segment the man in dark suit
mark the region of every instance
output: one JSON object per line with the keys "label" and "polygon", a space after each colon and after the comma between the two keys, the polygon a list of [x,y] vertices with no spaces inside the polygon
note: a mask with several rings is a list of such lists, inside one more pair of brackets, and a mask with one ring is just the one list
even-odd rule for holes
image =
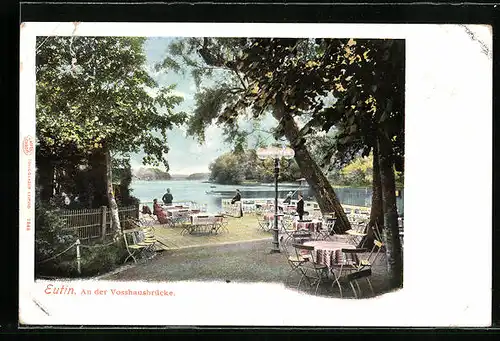
{"label": "man in dark suit", "polygon": [[299,217],[299,220],[302,220],[305,211],[304,210],[304,203],[302,194],[299,193],[298,195],[298,199],[299,199],[296,206],[296,211]]}

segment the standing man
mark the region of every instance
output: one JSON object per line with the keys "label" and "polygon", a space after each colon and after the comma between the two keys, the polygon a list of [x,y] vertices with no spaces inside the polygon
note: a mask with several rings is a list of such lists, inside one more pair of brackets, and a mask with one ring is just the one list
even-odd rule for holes
{"label": "standing man", "polygon": [[299,217],[299,220],[302,220],[305,211],[304,210],[304,204],[303,197],[301,193],[298,194],[298,199],[299,199],[296,206],[296,211]]}
{"label": "standing man", "polygon": [[232,199],[231,203],[233,204],[237,204],[239,205],[240,217],[243,217],[243,213],[241,199],[241,194],[239,190],[237,188],[236,193],[236,194]]}
{"label": "standing man", "polygon": [[171,193],[170,194],[170,190],[168,187],[167,191],[162,198],[162,201],[167,205],[171,205],[173,200],[173,197]]}

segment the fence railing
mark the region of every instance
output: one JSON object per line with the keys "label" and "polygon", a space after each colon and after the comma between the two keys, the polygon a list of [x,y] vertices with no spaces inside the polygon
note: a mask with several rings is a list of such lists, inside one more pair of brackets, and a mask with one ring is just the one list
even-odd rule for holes
{"label": "fence railing", "polygon": [[[63,219],[65,225],[63,230],[74,230],[81,241],[90,241],[96,239],[101,239],[103,240],[114,233],[111,226],[111,210],[105,206],[100,207],[102,208],[92,209],[64,210],[57,212],[58,216]],[[138,206],[134,206],[120,207],[118,211],[120,221],[124,221],[128,218],[138,218]]]}

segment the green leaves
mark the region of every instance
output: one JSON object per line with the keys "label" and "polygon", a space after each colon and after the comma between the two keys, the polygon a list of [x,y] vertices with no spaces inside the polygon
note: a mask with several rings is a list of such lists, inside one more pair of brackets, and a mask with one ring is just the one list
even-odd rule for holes
{"label": "green leaves", "polygon": [[[159,139],[152,134],[156,132],[163,134],[174,125],[182,124],[186,118],[186,113],[174,113],[173,109],[183,101],[182,97],[172,95],[175,87],[160,88],[147,72],[144,64],[146,60],[142,47],[145,39],[132,37],[49,37],[37,53],[37,137],[47,152],[59,153],[70,146],[76,147],[81,154],[102,147],[102,141],[106,141],[110,149],[129,153],[143,147],[148,156],[146,162],[167,162],[163,154],[168,148],[164,139]],[[64,66],[75,60],[82,71],[76,75],[64,70]],[[176,66],[169,63],[170,68]]]}

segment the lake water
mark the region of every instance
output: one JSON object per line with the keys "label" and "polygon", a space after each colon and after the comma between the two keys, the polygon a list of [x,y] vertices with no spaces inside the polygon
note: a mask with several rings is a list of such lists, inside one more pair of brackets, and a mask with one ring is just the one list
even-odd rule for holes
{"label": "lake water", "polygon": [[[195,180],[182,180],[150,181],[134,180],[131,185],[132,195],[136,197],[143,203],[151,203],[156,197],[161,203],[161,198],[169,187],[174,198],[174,202],[184,202],[193,201],[199,204],[206,204],[209,212],[215,212],[220,210],[222,206],[221,203],[222,199],[231,198],[235,195],[235,190],[239,189],[243,198],[274,198],[275,194],[274,189],[274,184],[244,185],[223,185],[207,183]],[[341,203],[346,205],[363,206],[369,207],[371,204],[371,197],[372,193],[371,189],[365,188],[335,188],[335,191]],[[289,191],[293,192],[299,188],[298,183],[279,183],[279,197],[284,199]],[[314,194],[305,185],[299,189],[304,193],[306,200],[314,200]],[[399,213],[403,213],[404,206],[403,196],[397,198],[397,204]],[[296,199],[296,193],[293,198]]]}

